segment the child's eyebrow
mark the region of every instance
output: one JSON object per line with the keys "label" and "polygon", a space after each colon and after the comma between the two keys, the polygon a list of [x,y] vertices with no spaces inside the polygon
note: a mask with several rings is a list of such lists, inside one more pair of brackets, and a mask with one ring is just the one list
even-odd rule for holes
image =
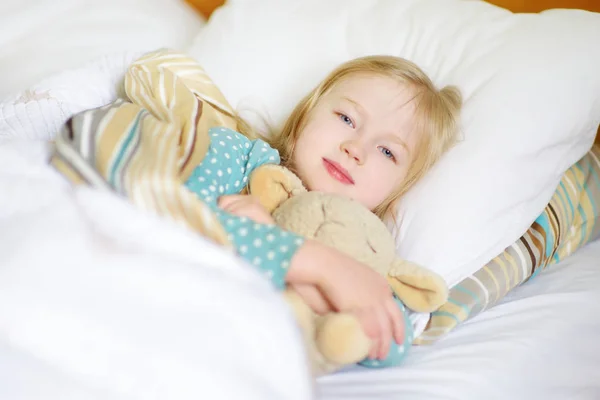
{"label": "child's eyebrow", "polygon": [[352,103],[358,111],[364,114],[368,114],[367,113],[365,109],[361,104],[347,96],[345,96],[341,97],[341,99],[346,101]]}
{"label": "child's eyebrow", "polygon": [[408,155],[410,155],[410,150],[408,146],[405,141],[400,138],[395,134],[390,134],[389,137],[390,141],[391,141],[401,146]]}

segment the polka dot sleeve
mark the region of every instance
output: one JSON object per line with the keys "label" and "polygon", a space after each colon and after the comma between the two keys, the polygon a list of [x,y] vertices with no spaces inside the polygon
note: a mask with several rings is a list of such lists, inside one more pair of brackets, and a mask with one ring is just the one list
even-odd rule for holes
{"label": "polka dot sleeve", "polygon": [[219,196],[226,194],[238,194],[246,185],[252,171],[259,166],[269,163],[278,164],[280,160],[278,152],[261,140],[252,141],[241,134],[228,128],[210,128],[209,135],[211,141],[205,157],[201,164],[195,168],[185,185],[197,194],[206,204],[215,204]]}
{"label": "polka dot sleeve", "polygon": [[213,128],[208,132],[211,140],[206,156],[201,164],[195,168],[185,185],[202,200],[215,212],[239,255],[261,271],[279,288],[285,287],[285,277],[292,257],[304,241],[302,237],[283,230],[275,225],[258,224],[249,219],[232,215],[218,208],[217,201],[221,195],[238,194],[246,185],[251,172],[260,165],[271,163],[279,163],[280,159],[277,151],[261,140],[252,141],[239,133],[226,128]]}
{"label": "polka dot sleeve", "polygon": [[258,224],[248,218],[233,216],[219,209],[218,216],[229,235],[229,239],[233,244],[239,255],[263,273],[277,288],[281,289],[285,288],[285,278],[292,258],[298,249],[304,242],[304,238],[295,234],[285,231],[275,225]]}

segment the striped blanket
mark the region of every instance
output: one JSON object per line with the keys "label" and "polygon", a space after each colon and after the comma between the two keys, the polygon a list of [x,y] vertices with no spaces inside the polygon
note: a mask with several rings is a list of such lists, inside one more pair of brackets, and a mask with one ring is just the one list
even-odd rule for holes
{"label": "striped blanket", "polygon": [[424,333],[416,340],[414,344],[431,344],[447,334],[460,324],[498,303],[513,289],[530,280],[546,268],[562,260],[590,241],[600,237],[600,145],[595,145],[586,155],[566,172],[550,202],[525,234],[512,245],[475,273],[465,279],[450,290],[448,301],[432,314],[430,322]]}
{"label": "striped blanket", "polygon": [[185,55],[168,50],[160,50],[141,57],[130,66],[124,78],[123,86],[127,100],[120,99],[106,106],[81,112],[70,119],[56,137],[51,163],[74,184],[84,183],[102,190],[114,191],[126,197],[137,207],[168,217],[225,246],[229,246],[225,232],[210,209],[183,186],[194,168],[201,162],[209,146],[208,130],[215,126],[237,128],[233,112],[222,94],[196,61]]}

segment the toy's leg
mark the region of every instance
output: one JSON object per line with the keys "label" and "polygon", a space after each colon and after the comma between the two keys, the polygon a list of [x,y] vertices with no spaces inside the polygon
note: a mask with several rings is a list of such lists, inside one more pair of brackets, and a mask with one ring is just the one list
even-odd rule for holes
{"label": "toy's leg", "polygon": [[363,359],[367,355],[371,345],[371,341],[364,332],[359,322],[354,315],[345,313],[331,313],[318,318],[317,323],[316,344],[320,352],[329,362],[340,365],[344,365],[353,364]]}
{"label": "toy's leg", "polygon": [[408,352],[409,349],[412,344],[414,337],[414,331],[411,322],[408,317],[408,313],[405,307],[399,299],[395,298],[395,300],[403,313],[405,325],[405,336],[404,341],[400,346],[393,341],[387,357],[382,360],[378,360],[366,359],[359,363],[359,365],[372,368],[381,368],[385,367],[396,366],[400,364]]}

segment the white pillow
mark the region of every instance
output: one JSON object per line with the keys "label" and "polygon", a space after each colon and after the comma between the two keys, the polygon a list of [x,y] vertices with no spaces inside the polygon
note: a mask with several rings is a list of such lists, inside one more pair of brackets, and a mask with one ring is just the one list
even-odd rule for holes
{"label": "white pillow", "polygon": [[25,89],[42,79],[68,68],[74,68],[106,54],[128,51],[147,51],[162,47],[184,48],[188,45],[204,24],[203,18],[182,0],[39,0],[32,1],[12,0],[1,0],[0,5],[0,74],[2,81],[0,88],[0,99]]}
{"label": "white pillow", "polygon": [[246,109],[250,106],[261,116],[279,126],[299,99],[334,67],[345,60],[373,53],[387,53],[408,58],[421,66],[438,85],[455,84],[461,88],[466,99],[463,115],[463,139],[404,200],[398,208],[402,216],[397,243],[399,255],[438,271],[452,285],[479,269],[522,235],[547,204],[565,170],[585,154],[591,147],[600,116],[600,15],[576,10],[553,10],[537,15],[518,15],[484,2],[451,0],[373,0],[231,1],[216,12],[197,38],[191,50],[235,107]]}

